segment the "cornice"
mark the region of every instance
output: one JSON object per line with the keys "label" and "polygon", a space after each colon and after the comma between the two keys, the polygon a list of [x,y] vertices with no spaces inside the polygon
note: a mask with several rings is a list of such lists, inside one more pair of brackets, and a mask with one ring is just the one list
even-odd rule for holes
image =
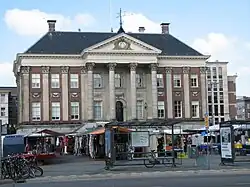
{"label": "cornice", "polygon": [[202,60],[206,60],[211,57],[209,56],[211,55],[199,56],[164,56],[160,55],[159,54],[158,59],[166,59],[181,60],[193,60],[197,59],[196,60],[200,59]]}
{"label": "cornice", "polygon": [[99,52],[101,51],[95,52],[88,52],[86,53],[90,56],[97,55],[109,55],[113,56],[117,55],[126,56],[124,55],[129,56],[136,56],[134,55],[139,56],[158,56],[158,54],[154,52],[135,52],[127,50],[121,51],[123,50],[118,50],[120,51],[109,52],[111,51],[105,52],[103,51]]}

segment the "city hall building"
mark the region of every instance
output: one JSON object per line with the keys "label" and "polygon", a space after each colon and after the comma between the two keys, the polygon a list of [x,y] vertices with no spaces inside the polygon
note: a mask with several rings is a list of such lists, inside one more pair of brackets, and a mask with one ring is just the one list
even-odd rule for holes
{"label": "city hall building", "polygon": [[48,20],[49,31],[25,52],[18,54],[14,64],[14,71],[18,89],[18,107],[19,124],[23,127],[29,128],[40,127],[52,128],[59,127],[65,131],[71,130],[81,124],[91,123],[104,123],[111,120],[124,121],[135,119],[142,120],[159,118],[164,119],[179,118],[177,119],[203,118],[207,110],[206,61],[209,57],[204,55],[193,49],[169,33],[169,23],[161,23],[162,32],[155,34],[145,33],[145,28],[140,27],[138,33],[126,33],[122,27],[116,32],[103,33],[99,32],[66,32],[56,31],[56,20]]}

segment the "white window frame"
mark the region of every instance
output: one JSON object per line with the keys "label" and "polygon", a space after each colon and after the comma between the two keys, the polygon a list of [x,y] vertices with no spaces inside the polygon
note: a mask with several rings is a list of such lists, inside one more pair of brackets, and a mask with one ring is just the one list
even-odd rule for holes
{"label": "white window frame", "polygon": [[165,105],[164,101],[158,101],[158,107],[157,105],[158,109],[158,118],[165,118]]}
{"label": "white window frame", "polygon": [[200,116],[199,105],[199,101],[192,101],[191,106],[191,117],[194,118],[199,118]]}
{"label": "white window frame", "polygon": [[70,74],[70,87],[73,88],[79,88],[79,75],[77,74]]}
{"label": "white window frame", "polygon": [[71,102],[71,120],[79,120],[79,112],[80,114],[79,109],[79,102]]}
{"label": "white window frame", "polygon": [[61,113],[60,102],[52,102],[51,105],[51,117],[52,121],[56,121],[60,120],[61,117]]}
{"label": "white window frame", "polygon": [[182,101],[174,101],[174,114],[175,118],[182,118]]}
{"label": "white window frame", "polygon": [[164,87],[163,74],[157,74],[157,87],[159,88],[163,88]]}
{"label": "white window frame", "polygon": [[136,87],[139,88],[143,88],[144,86],[144,77],[143,73],[137,73],[136,76]]}
{"label": "white window frame", "polygon": [[246,108],[249,109],[250,109],[250,104],[248,103]]}
{"label": "white window frame", "polygon": [[32,79],[32,88],[40,88],[41,78],[40,74],[33,74],[31,75]]}
{"label": "white window frame", "polygon": [[51,88],[60,88],[60,74],[51,74]]}
{"label": "white window frame", "polygon": [[6,107],[1,107],[1,112],[0,110],[1,114],[1,117],[5,117],[6,115]]}
{"label": "white window frame", "polygon": [[[102,101],[97,101],[99,100],[95,101],[94,102],[93,108],[94,106],[93,111],[93,116],[95,120],[102,120],[103,116],[103,105]],[[96,112],[96,108],[99,107],[99,109],[100,113],[98,115]]]}
{"label": "white window frame", "polygon": [[1,99],[1,103],[5,103],[6,101],[6,94],[5,93],[1,93],[0,97],[1,97],[0,101]]}
{"label": "white window frame", "polygon": [[41,119],[41,103],[39,102],[33,102],[32,105],[32,121],[40,121]]}
{"label": "white window frame", "polygon": [[103,88],[103,78],[101,74],[99,73],[94,73],[93,76],[93,82],[94,88]]}
{"label": "white window frame", "polygon": [[115,88],[121,88],[122,86],[122,78],[120,77],[122,77],[120,73],[115,73]]}
{"label": "white window frame", "polygon": [[136,107],[136,118],[139,119],[139,120],[144,118],[144,102],[141,100],[137,100]]}
{"label": "white window frame", "polygon": [[198,75],[196,74],[192,74],[190,75],[191,87],[198,87]]}
{"label": "white window frame", "polygon": [[180,74],[177,74],[173,75],[173,80],[175,89],[176,88],[180,88],[181,86],[181,81],[182,83],[181,79],[181,75]]}

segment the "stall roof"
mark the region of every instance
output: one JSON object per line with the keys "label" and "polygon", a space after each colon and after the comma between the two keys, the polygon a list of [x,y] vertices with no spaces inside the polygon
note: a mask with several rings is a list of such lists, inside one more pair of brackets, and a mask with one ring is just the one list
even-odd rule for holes
{"label": "stall roof", "polygon": [[[90,134],[94,135],[103,134],[105,132],[105,128],[103,127],[100,128],[95,130],[89,133]],[[121,132],[125,132],[126,133],[132,131],[130,129],[123,127],[122,127],[115,126],[111,128],[119,128],[117,129]]]}
{"label": "stall roof", "polygon": [[44,130],[36,132],[36,133],[40,134],[39,133],[43,134],[42,133],[53,136],[63,136],[66,134],[56,132],[48,129],[44,129]]}
{"label": "stall roof", "polygon": [[132,127],[136,126],[141,127],[154,127],[152,126],[158,127],[162,126],[163,127],[165,126],[172,127],[177,124],[184,122],[196,122],[205,121],[202,119],[191,119],[187,118],[189,119],[167,119],[169,120],[161,119],[153,119],[144,121],[134,120],[123,122],[119,122],[115,121],[105,124],[105,127],[111,127],[115,126],[126,127]]}

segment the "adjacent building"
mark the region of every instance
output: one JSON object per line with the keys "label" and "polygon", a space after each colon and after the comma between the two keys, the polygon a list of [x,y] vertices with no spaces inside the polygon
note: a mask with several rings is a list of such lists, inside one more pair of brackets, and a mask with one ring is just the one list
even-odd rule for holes
{"label": "adjacent building", "polygon": [[242,97],[237,97],[237,120],[250,120],[250,97],[244,96]]}
{"label": "adjacent building", "polygon": [[211,123],[213,124],[217,124],[220,122],[226,121],[231,119],[235,119],[236,115],[236,80],[237,76],[236,75],[230,76],[228,76],[227,67],[228,62],[224,62],[217,61],[213,62],[208,62],[206,63],[207,67],[207,87],[208,93],[207,91],[208,97],[208,113],[211,119]]}
{"label": "adjacent building", "polygon": [[[158,118],[201,119],[210,107],[207,103],[206,68],[212,63],[206,64],[208,56],[203,55],[182,42],[169,33],[169,23],[161,23],[162,33],[156,34],[145,33],[145,28],[140,27],[138,33],[126,33],[121,26],[117,33],[83,32],[61,32],[55,30],[56,20],[48,20],[49,31],[24,53],[18,54],[14,64],[14,73],[16,77],[18,90],[19,116],[18,120],[19,124],[28,128],[39,128],[45,125],[49,128],[55,128],[59,131],[61,127],[70,128],[75,127],[79,124],[91,122],[105,122],[115,119],[119,121],[124,121],[134,119],[142,120]],[[218,118],[229,118],[228,83],[226,68],[223,73],[223,104],[217,105],[218,109],[223,105],[224,112],[218,112]],[[216,76],[220,82],[219,68],[217,71]],[[217,91],[217,101],[221,92]],[[205,124],[197,124],[201,127]],[[213,98],[216,93],[212,92]]]}
{"label": "adjacent building", "polygon": [[0,87],[0,120],[2,121],[2,125],[8,125],[6,124],[12,125],[16,125],[17,123],[18,114],[17,109],[17,87]]}

